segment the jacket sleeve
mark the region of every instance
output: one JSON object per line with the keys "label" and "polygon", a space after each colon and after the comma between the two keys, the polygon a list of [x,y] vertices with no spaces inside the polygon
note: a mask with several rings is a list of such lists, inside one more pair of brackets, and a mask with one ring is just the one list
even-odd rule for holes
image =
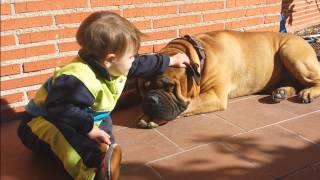
{"label": "jacket sleeve", "polygon": [[82,134],[87,134],[93,127],[93,116],[85,110],[94,103],[94,98],[92,95],[83,83],[75,77],[70,75],[61,75],[55,79],[48,93],[45,105],[49,121],[53,123],[65,123],[74,128],[74,129]]}
{"label": "jacket sleeve", "polygon": [[155,54],[153,55],[142,55],[136,56],[128,75],[129,78],[143,77],[147,77],[155,74],[159,74],[164,72],[169,65],[169,61],[170,62],[169,56],[160,54]]}

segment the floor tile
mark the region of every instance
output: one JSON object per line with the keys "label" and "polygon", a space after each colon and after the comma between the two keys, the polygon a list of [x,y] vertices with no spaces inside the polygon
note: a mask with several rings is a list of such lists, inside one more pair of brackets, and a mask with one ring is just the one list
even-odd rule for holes
{"label": "floor tile", "polygon": [[123,164],[130,164],[134,163],[138,166],[123,166],[124,169],[131,168],[138,168],[148,162],[154,160],[176,153],[180,151],[180,149],[163,137],[153,129],[135,129],[130,128],[122,130],[115,132],[116,142],[121,145],[123,153]]}
{"label": "floor tile", "polygon": [[300,135],[306,138],[314,143],[318,143],[316,144],[320,145],[320,112],[318,112],[316,113],[310,114],[306,116],[305,116],[295,119],[279,124],[280,126],[295,132]]}
{"label": "floor tile", "polygon": [[68,180],[70,176],[68,176],[57,162],[52,159],[37,156],[27,149],[21,142],[16,135],[16,131],[19,121],[10,122],[1,124],[1,180],[44,180],[42,179],[51,180]]}
{"label": "floor tile", "polygon": [[260,102],[257,98],[252,98],[240,100],[232,103],[229,103],[227,109],[224,111],[220,111],[216,112],[217,115],[242,128],[246,130],[249,130],[261,127],[281,121],[287,119],[297,116],[295,114],[291,113],[279,108],[273,104],[268,104]]}
{"label": "floor tile", "polygon": [[188,117],[186,118],[181,118],[170,122],[163,126],[156,128],[156,129],[163,134],[180,147],[184,149],[188,149],[202,144],[206,144],[215,141],[220,141],[224,138],[239,133],[243,131],[241,129],[232,125],[228,122],[222,119],[211,113],[212,114],[206,114]]}
{"label": "floor tile", "polygon": [[279,103],[273,103],[270,96],[257,96],[259,97],[255,97],[259,102],[267,104],[273,105],[278,108],[295,114],[298,115],[306,114],[307,113],[316,111],[320,110],[320,98],[315,99],[314,101],[308,104],[301,103],[301,101],[297,96],[287,99],[289,100],[282,101]]}
{"label": "floor tile", "polygon": [[262,170],[262,171],[275,177],[281,177],[302,168],[306,166],[314,163],[320,161],[320,150],[315,145],[308,142],[302,139],[295,134],[293,134],[285,130],[280,127],[271,126],[266,128],[261,129],[240,135],[232,138],[225,144],[229,147],[241,157],[249,161],[254,163],[258,169]]}
{"label": "floor tile", "polygon": [[206,180],[210,180],[214,179],[217,180],[221,179],[226,180],[241,179],[245,180],[252,179],[266,180],[271,179],[253,167],[252,164],[239,158],[231,151],[224,146],[220,144],[213,143],[180,154],[163,160],[151,163],[150,166],[154,168],[160,175],[162,179],[169,180],[192,180],[197,179]]}
{"label": "floor tile", "polygon": [[[121,171],[121,173],[119,179],[120,180],[162,180],[157,174],[157,172],[156,172],[149,167],[145,166],[142,167],[138,169],[130,168],[128,168],[132,170],[127,170]],[[137,164],[126,164],[123,166],[130,166],[137,167]]]}
{"label": "floor tile", "polygon": [[142,110],[140,106],[136,106],[132,107],[120,110],[121,111],[113,112],[111,115],[113,122],[114,131],[116,131],[125,127],[136,128],[138,128],[137,123],[142,113]]}

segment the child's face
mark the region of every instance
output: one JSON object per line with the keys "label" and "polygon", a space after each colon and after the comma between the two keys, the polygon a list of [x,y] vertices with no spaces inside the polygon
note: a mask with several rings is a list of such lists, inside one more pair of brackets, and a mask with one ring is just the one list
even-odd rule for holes
{"label": "child's face", "polygon": [[114,59],[110,62],[109,62],[110,64],[106,67],[110,75],[116,77],[123,75],[127,75],[131,67],[134,60],[135,51],[134,53],[134,51],[130,49],[120,58],[117,58],[114,54]]}

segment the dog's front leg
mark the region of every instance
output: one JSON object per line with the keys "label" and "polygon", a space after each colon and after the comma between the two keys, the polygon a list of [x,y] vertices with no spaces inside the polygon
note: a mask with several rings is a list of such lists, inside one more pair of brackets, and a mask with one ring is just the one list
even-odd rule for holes
{"label": "dog's front leg", "polygon": [[227,106],[228,96],[226,92],[225,92],[218,94],[217,93],[213,91],[208,91],[210,92],[203,93],[198,96],[193,98],[190,102],[189,106],[188,107],[180,116],[184,117],[192,115],[205,113],[222,110],[225,110]]}

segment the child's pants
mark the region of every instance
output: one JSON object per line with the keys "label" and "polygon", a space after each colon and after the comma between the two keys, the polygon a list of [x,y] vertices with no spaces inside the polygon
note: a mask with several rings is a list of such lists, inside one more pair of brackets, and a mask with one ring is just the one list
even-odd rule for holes
{"label": "child's pants", "polygon": [[[98,167],[100,166],[102,154],[96,142],[90,139],[85,135],[80,134],[71,127],[63,123],[57,123],[53,124],[42,117],[35,117],[31,119],[23,120],[18,127],[18,135],[24,144],[35,153],[44,153],[49,155],[54,154],[63,164],[64,168],[73,179],[80,180],[93,180]],[[103,120],[99,126],[99,127],[105,131],[111,136],[110,140],[114,144],[114,136],[112,132],[112,121],[110,117]]]}

